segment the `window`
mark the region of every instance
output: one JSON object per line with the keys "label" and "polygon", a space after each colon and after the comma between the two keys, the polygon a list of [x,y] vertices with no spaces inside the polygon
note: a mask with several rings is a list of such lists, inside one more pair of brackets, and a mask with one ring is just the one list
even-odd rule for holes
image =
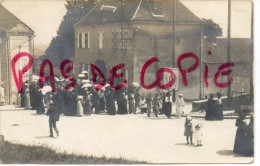
{"label": "window", "polygon": [[89,33],[88,32],[84,34],[85,40],[84,44],[84,48],[89,48]]}
{"label": "window", "polygon": [[89,48],[89,33],[87,32],[83,33],[79,33],[78,38],[78,48]]}
{"label": "window", "polygon": [[82,33],[79,34],[78,43],[78,48],[83,48],[82,45]]}

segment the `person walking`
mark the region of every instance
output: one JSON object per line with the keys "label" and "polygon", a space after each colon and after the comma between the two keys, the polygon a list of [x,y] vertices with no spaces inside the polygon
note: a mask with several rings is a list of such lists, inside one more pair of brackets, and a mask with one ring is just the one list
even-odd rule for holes
{"label": "person walking", "polygon": [[183,98],[183,94],[179,94],[179,96],[176,100],[176,113],[177,119],[180,119],[181,115],[184,113],[183,109],[185,105],[185,102]]}
{"label": "person walking", "polygon": [[53,129],[54,129],[57,135],[58,137],[59,135],[59,131],[57,127],[56,122],[59,121],[60,115],[60,111],[59,111],[57,106],[58,104],[59,101],[60,103],[59,96],[58,98],[57,92],[53,92],[55,93],[51,93],[49,99],[49,106],[47,112],[48,117],[49,115],[49,123],[50,133],[50,137],[54,137],[53,133]]}

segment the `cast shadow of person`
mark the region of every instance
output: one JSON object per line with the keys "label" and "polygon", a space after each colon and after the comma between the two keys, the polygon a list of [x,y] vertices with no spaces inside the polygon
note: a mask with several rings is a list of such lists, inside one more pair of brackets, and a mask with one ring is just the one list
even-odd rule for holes
{"label": "cast shadow of person", "polygon": [[242,155],[236,154],[231,150],[218,150],[220,151],[215,152],[220,155],[225,156],[239,157],[247,157]]}

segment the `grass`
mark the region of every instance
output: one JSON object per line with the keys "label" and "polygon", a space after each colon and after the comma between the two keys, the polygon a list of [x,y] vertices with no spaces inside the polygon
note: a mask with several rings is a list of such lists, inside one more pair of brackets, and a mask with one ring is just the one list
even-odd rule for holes
{"label": "grass", "polygon": [[79,155],[72,153],[58,153],[57,150],[52,148],[47,145],[35,146],[37,145],[31,146],[21,145],[17,144],[13,144],[9,142],[4,142],[3,147],[1,147],[0,156],[0,160],[2,160],[2,164],[143,164],[146,162],[128,160],[121,158],[108,158],[104,156],[102,157],[97,157],[85,155]]}

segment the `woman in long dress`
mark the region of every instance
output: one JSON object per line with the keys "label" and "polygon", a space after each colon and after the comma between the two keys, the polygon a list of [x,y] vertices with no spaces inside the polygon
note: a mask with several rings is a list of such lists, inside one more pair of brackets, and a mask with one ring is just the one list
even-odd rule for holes
{"label": "woman in long dress", "polygon": [[109,87],[108,90],[107,94],[106,95],[106,100],[107,114],[111,115],[115,115],[116,113],[116,109],[114,97],[114,91],[113,89]]}
{"label": "woman in long dress", "polygon": [[83,95],[82,97],[81,95],[77,97],[77,111],[76,116],[80,116],[78,117],[83,116]]}
{"label": "woman in long dress", "polygon": [[223,110],[222,103],[221,94],[219,93],[217,93],[217,96],[218,98],[215,105],[215,119],[218,120],[223,120]]}
{"label": "woman in long dress", "polygon": [[253,156],[254,154],[254,119],[253,114],[250,118],[250,122],[248,126],[246,128],[246,142],[247,146],[246,146],[247,148],[245,154],[248,156]]}
{"label": "woman in long dress", "polygon": [[127,107],[127,96],[126,92],[122,91],[124,92],[120,92],[120,94],[118,96],[117,103],[118,105],[118,109],[117,113],[120,114],[128,114]]}
{"label": "woman in long dress", "polygon": [[210,94],[210,97],[207,102],[206,111],[205,120],[214,120],[214,112],[215,108],[214,110],[215,104],[215,102],[213,98],[214,97],[213,94]]}
{"label": "woman in long dress", "polygon": [[163,110],[164,108],[164,112],[168,119],[169,118],[171,117],[172,109],[172,96],[170,91],[168,91],[165,96],[165,100]]}
{"label": "woman in long dress", "polygon": [[44,100],[43,96],[41,92],[41,89],[38,89],[38,93],[37,91],[35,95],[36,97],[35,101],[36,99],[38,102],[37,101],[38,104],[36,106],[36,113],[39,114],[44,114],[45,113]]}
{"label": "woman in long dress", "polygon": [[134,113],[135,113],[135,100],[134,91],[133,91],[129,93],[128,98],[129,110],[129,114]]}
{"label": "woman in long dress", "polygon": [[239,115],[239,117],[236,121],[236,124],[235,124],[237,127],[236,135],[235,140],[233,151],[236,155],[237,154],[245,155],[246,153],[247,146],[246,141],[246,130],[247,124],[245,119],[246,115],[247,114],[243,111],[241,111]]}
{"label": "woman in long dress", "polygon": [[181,115],[182,115],[184,106],[185,106],[185,102],[183,98],[183,94],[179,94],[179,96],[176,100],[176,111],[177,119],[180,119]]}

